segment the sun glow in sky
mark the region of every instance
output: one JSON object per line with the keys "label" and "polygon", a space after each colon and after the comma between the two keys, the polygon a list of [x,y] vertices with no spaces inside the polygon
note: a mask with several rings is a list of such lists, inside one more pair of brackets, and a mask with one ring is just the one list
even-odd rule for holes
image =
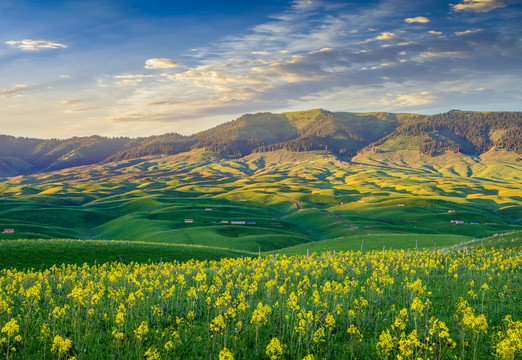
{"label": "sun glow in sky", "polygon": [[341,1],[311,0],[216,1],[138,0],[48,0],[2,0],[0,6],[0,133],[41,138],[80,136],[95,134],[110,136],[142,136],[172,132],[190,134],[236,118],[242,114],[263,111],[278,112],[322,108],[334,111],[366,112],[371,111],[438,113],[454,109],[492,111],[496,110],[521,111],[522,96],[522,0],[422,0]]}

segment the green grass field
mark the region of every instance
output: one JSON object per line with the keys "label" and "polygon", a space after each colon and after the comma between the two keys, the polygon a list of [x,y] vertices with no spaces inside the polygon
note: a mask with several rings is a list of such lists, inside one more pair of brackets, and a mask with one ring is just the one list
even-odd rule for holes
{"label": "green grass field", "polygon": [[141,263],[186,262],[190,260],[212,260],[217,261],[223,258],[234,258],[244,256],[252,256],[256,254],[250,252],[213,247],[154,243],[146,243],[134,241],[114,241],[59,239],[25,239],[20,240],[4,240],[0,242],[0,267],[4,269],[12,268],[41,270],[64,264],[91,265],[112,262],[120,262],[127,265],[132,262]]}
{"label": "green grass field", "polygon": [[[451,155],[451,166],[440,158],[427,159],[408,152],[362,155],[355,158],[360,162],[352,164],[341,162],[325,152],[297,153],[282,151],[263,154],[253,154],[239,160],[211,161],[212,156],[197,150],[192,153],[168,157],[154,157],[101,165],[87,166],[23,177],[6,178],[1,186],[0,207],[0,229],[15,229],[15,234],[0,234],[0,241],[20,239],[40,239],[115,240],[129,242],[158,243],[224,248],[236,251],[299,254],[307,249],[356,250],[364,243],[363,250],[414,248],[416,239],[419,247],[431,247],[435,239],[440,248],[508,232],[522,230],[522,166],[510,161],[507,155],[501,153],[496,161],[492,156],[474,161],[459,155]],[[451,220],[464,221],[456,226]]]}

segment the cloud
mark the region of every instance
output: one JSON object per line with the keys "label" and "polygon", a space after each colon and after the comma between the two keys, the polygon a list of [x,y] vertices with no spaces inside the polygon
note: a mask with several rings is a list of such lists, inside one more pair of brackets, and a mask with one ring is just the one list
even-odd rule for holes
{"label": "cloud", "polygon": [[458,11],[486,12],[499,8],[502,8],[518,2],[520,2],[516,0],[464,0],[458,4],[452,5],[453,10]]}
{"label": "cloud", "polygon": [[89,107],[77,108],[72,108],[65,111],[65,113],[75,113],[84,112],[101,109],[105,107],[106,106],[93,106]]}
{"label": "cloud", "polygon": [[82,100],[77,99],[73,99],[71,100],[63,100],[61,103],[61,105],[71,105],[76,104],[82,102]]}
{"label": "cloud", "polygon": [[430,22],[430,19],[427,18],[422,16],[416,16],[418,17],[408,18],[407,18],[403,20],[407,23],[426,23]]}
{"label": "cloud", "polygon": [[154,78],[157,76],[156,75],[134,74],[125,74],[123,75],[119,75],[112,77],[117,80],[118,80],[115,84],[119,86],[124,86],[135,85],[140,83],[144,81],[144,79],[150,78]]}
{"label": "cloud", "polygon": [[[308,9],[314,6],[314,1],[310,0],[295,0],[293,4],[293,7],[297,9]],[[319,1],[315,1],[316,4]]]}
{"label": "cloud", "polygon": [[397,36],[395,33],[391,32],[382,32],[382,33],[374,39],[379,40],[391,40],[396,38]]}
{"label": "cloud", "polygon": [[25,85],[20,85],[16,87],[11,89],[1,90],[0,93],[0,98],[2,98],[10,95],[17,94],[26,90],[27,90],[27,86]]}
{"label": "cloud", "polygon": [[184,72],[172,75],[168,74],[162,74],[161,76],[170,80],[188,82],[200,86],[212,88],[217,85],[228,85],[232,86],[243,85],[261,85],[264,81],[256,76],[245,75],[229,74],[223,69],[208,65],[204,65],[191,68]]}
{"label": "cloud", "polygon": [[428,91],[423,91],[419,93],[401,94],[394,95],[390,94],[386,94],[389,96],[394,98],[388,103],[391,105],[402,108],[415,107],[430,104],[437,100],[437,96]]}
{"label": "cloud", "polygon": [[19,49],[25,51],[39,51],[45,49],[52,49],[67,48],[67,46],[63,44],[42,40],[22,39],[24,40],[16,41],[14,40],[6,41],[5,44]]}
{"label": "cloud", "polygon": [[111,117],[107,120],[114,122],[142,122],[146,120],[146,116],[142,114],[125,114],[123,115],[119,115]]}
{"label": "cloud", "polygon": [[483,32],[483,29],[476,29],[472,30],[467,30],[460,32],[455,32],[456,35],[459,36],[475,34],[482,32]]}
{"label": "cloud", "polygon": [[148,69],[169,69],[177,67],[178,65],[174,60],[166,58],[154,58],[146,60],[145,64],[145,68]]}
{"label": "cloud", "polygon": [[[429,19],[420,16],[408,18],[405,12],[397,12],[397,3],[406,0],[383,0],[378,7],[346,8],[335,12],[325,8],[335,2],[299,1],[282,13],[271,18],[267,22],[255,25],[240,35],[227,37],[199,47],[197,53],[185,52],[179,64],[170,59],[149,59],[146,63],[153,69],[170,69],[174,63],[177,70],[105,77],[103,92],[117,100],[105,118],[112,123],[144,125],[148,122],[172,123],[174,131],[191,132],[198,117],[202,124],[222,115],[239,115],[243,112],[268,111],[286,111],[293,106],[329,108],[329,104],[334,104],[338,110],[351,110],[357,107],[368,110],[439,109],[451,97],[443,97],[439,94],[450,89],[456,93],[461,89],[455,85],[448,85],[449,80],[465,82],[476,80],[487,90],[504,82],[499,76],[506,73],[506,69],[515,69],[514,74],[521,74],[516,68],[520,54],[518,34],[506,26],[501,33],[497,28],[488,29],[489,23],[480,24],[485,30],[474,30],[478,23],[465,18],[448,26],[437,12],[417,7],[407,12],[432,14]],[[445,29],[444,33],[406,24],[425,24],[426,20]],[[467,96],[459,107],[463,108],[473,97]],[[185,121],[187,128],[174,128]],[[509,85],[511,91],[518,86]]]}

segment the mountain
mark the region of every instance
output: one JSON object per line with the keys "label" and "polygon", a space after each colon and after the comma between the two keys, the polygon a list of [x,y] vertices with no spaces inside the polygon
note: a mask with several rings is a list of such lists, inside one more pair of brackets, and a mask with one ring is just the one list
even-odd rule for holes
{"label": "mountain", "polygon": [[476,112],[453,110],[443,114],[431,115],[383,113],[358,113],[334,112],[318,109],[305,111],[278,114],[268,113],[246,114],[237,119],[189,136],[174,133],[140,138],[110,138],[98,136],[78,137],[63,140],[55,139],[37,139],[0,135],[0,176],[4,177],[70,168],[71,167],[139,158],[151,155],[173,155],[188,152],[194,149],[205,149],[222,157],[233,158],[279,150],[298,152],[317,150],[325,150],[344,160],[348,160],[358,154],[369,152],[375,154],[402,151],[413,151],[422,156],[434,157],[450,152],[479,157],[492,149],[502,149],[522,155],[522,112]]}
{"label": "mountain", "polygon": [[454,152],[459,152],[469,155],[479,155],[488,151],[493,147],[514,151],[522,155],[522,112],[469,112],[453,110],[446,113],[423,117],[415,121],[409,121],[396,128],[395,131],[374,143],[372,147],[382,146],[394,149],[417,149],[422,153],[433,156],[444,150],[450,150]]}

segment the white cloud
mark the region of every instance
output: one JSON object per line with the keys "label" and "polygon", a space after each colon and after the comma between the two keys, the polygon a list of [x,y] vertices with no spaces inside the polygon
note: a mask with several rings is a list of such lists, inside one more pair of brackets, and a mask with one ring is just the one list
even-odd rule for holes
{"label": "white cloud", "polygon": [[442,35],[442,32],[438,31],[430,30],[432,31],[428,31],[429,34],[438,35]]}
{"label": "white cloud", "polygon": [[423,105],[431,104],[437,100],[437,96],[432,93],[428,91],[423,91],[419,93],[401,94],[385,94],[393,99],[386,101],[387,105],[391,105],[397,107],[415,107]]}
{"label": "white cloud", "polygon": [[14,40],[6,41],[5,44],[19,49],[25,51],[39,51],[43,49],[52,49],[67,48],[67,46],[63,44],[42,40],[22,39],[24,40],[16,41]]}
{"label": "white cloud", "polygon": [[229,74],[223,70],[209,65],[203,65],[188,70],[182,73],[172,75],[168,74],[163,74],[160,76],[177,82],[182,81],[190,83],[194,85],[210,88],[215,88],[216,85],[221,86],[225,85],[230,86],[261,85],[264,83],[263,79],[254,76]]}
{"label": "white cloud", "polygon": [[294,0],[292,7],[296,9],[303,10],[309,9],[315,7],[318,2],[319,1],[305,0]]}
{"label": "white cloud", "polygon": [[380,35],[375,38],[375,39],[380,40],[391,40],[396,38],[398,36],[395,33],[391,32],[382,32]]}
{"label": "white cloud", "polygon": [[456,32],[454,33],[458,36],[468,35],[478,33],[483,31],[483,29],[476,29],[472,30],[468,30],[460,32]]}
{"label": "white cloud", "polygon": [[118,81],[114,83],[119,86],[124,86],[135,85],[139,83],[143,82],[144,79],[150,78],[154,78],[157,76],[156,75],[134,74],[126,74],[122,75],[119,75],[112,77]]}
{"label": "white cloud", "polygon": [[177,67],[178,65],[174,60],[166,58],[154,58],[146,60],[145,64],[145,68],[148,69],[168,69]]}
{"label": "white cloud", "polygon": [[418,55],[420,59],[425,58],[432,58],[451,57],[456,57],[462,54],[457,51],[445,51],[437,52],[425,51],[427,52],[422,52]]}
{"label": "white cloud", "polygon": [[25,85],[19,85],[15,87],[15,88],[3,90],[0,90],[0,98],[6,97],[6,96],[10,95],[17,94],[26,90],[27,90],[27,86]]}
{"label": "white cloud", "polygon": [[493,10],[497,8],[502,8],[507,6],[511,4],[520,2],[516,0],[464,0],[458,4],[452,5],[452,8],[456,11],[464,11],[483,12],[487,12]]}
{"label": "white cloud", "polygon": [[417,17],[410,18],[406,18],[404,21],[407,23],[426,23],[431,22],[429,21],[431,20],[426,17],[421,16],[417,16]]}

